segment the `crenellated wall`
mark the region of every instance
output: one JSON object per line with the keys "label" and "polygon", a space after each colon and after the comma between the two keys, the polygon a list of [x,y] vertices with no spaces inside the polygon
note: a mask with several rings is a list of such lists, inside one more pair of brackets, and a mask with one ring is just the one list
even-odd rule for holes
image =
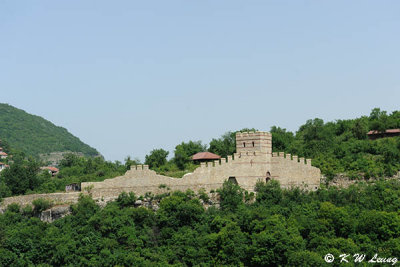
{"label": "crenellated wall", "polygon": [[273,179],[280,181],[281,185],[286,188],[291,187],[306,187],[311,190],[319,189],[320,183],[320,178],[321,174],[319,169],[315,167],[311,166],[311,159],[299,158],[295,155],[285,154],[284,152],[272,153],[272,162],[271,175]]}
{"label": "crenellated wall", "polygon": [[156,194],[160,192],[159,185],[164,185],[168,187],[172,190],[185,190],[190,189],[196,191],[203,188],[207,191],[221,187],[224,181],[229,179],[230,177],[234,178],[241,187],[249,191],[254,191],[255,184],[260,180],[265,181],[268,177],[279,181],[283,187],[291,187],[295,186],[308,188],[313,190],[319,187],[320,171],[316,168],[311,166],[311,160],[308,159],[306,164],[304,158],[299,159],[295,156],[289,154],[279,153],[271,153],[272,147],[272,138],[270,133],[260,132],[253,133],[239,133],[236,135],[237,145],[237,152],[232,156],[211,162],[201,164],[193,173],[189,173],[180,178],[173,178],[157,174],[153,171],[149,169],[147,165],[140,165],[134,166],[123,176],[106,180],[102,182],[92,182],[82,183],[82,189],[89,186],[94,187],[90,190],[94,197],[106,197],[117,194],[123,191],[132,191],[139,195],[149,192]]}
{"label": "crenellated wall", "polygon": [[229,177],[234,177],[240,186],[245,189],[250,191],[254,191],[254,186],[257,181],[264,178],[270,165],[270,162],[265,154],[254,151],[248,152],[236,153],[232,156],[211,162],[203,163],[192,173],[185,174],[182,178],[174,178],[160,175],[149,169],[147,165],[142,165],[132,166],[130,170],[123,176],[118,177],[100,182],[86,182],[81,185],[82,191],[86,188],[92,187],[90,191],[94,197],[98,197],[102,196],[106,197],[117,194],[123,191],[132,191],[139,196],[149,192],[156,194],[163,190],[159,186],[164,184],[172,190],[185,190],[189,189],[197,191],[203,187],[207,192],[220,188],[224,181],[229,179]]}
{"label": "crenellated wall", "polygon": [[[140,165],[134,166],[122,176],[105,180],[101,182],[85,182],[81,184],[82,191],[91,193],[94,199],[113,200],[122,192],[133,192],[137,195],[143,195],[149,192],[155,194],[164,193],[167,187],[171,190],[178,190],[185,191],[189,189],[196,191],[203,188],[208,192],[220,188],[224,182],[229,179],[235,181],[243,188],[249,191],[254,191],[255,184],[260,180],[265,181],[272,179],[278,180],[282,187],[300,187],[314,190],[318,188],[320,183],[320,169],[311,166],[311,160],[285,154],[283,152],[277,153],[272,153],[272,138],[270,133],[264,132],[253,132],[249,133],[236,133],[236,148],[237,152],[232,156],[211,162],[201,164],[193,173],[189,173],[180,178],[174,178],[160,175],[153,171],[146,165]],[[59,196],[52,194],[46,195],[56,200],[59,198],[69,201],[76,201],[78,196],[71,195],[80,193],[56,193],[65,195]],[[28,196],[19,197],[4,199],[5,203],[11,203],[20,199],[27,200],[33,198]],[[70,197],[64,196],[70,194]]]}

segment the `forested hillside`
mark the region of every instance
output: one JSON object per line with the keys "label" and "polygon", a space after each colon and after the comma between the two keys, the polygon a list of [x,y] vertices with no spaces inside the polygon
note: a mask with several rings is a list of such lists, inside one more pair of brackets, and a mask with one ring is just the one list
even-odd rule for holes
{"label": "forested hillside", "polygon": [[95,156],[100,154],[95,149],[84,143],[70,133],[64,128],[56,126],[52,123],[38,116],[29,114],[24,111],[7,104],[0,104],[0,139],[4,139],[12,148],[23,152],[27,155],[36,157],[40,154],[44,153],[70,151],[73,152],[80,152],[87,156]]}
{"label": "forested hillside", "polygon": [[[72,214],[49,224],[40,221],[35,215],[43,207],[39,204],[33,209],[28,207],[22,208],[12,204],[0,218],[0,266],[26,266],[30,265],[53,266],[313,266],[382,266],[366,263],[376,254],[384,259],[400,256],[400,183],[392,180],[368,185],[363,183],[340,190],[334,188],[320,189],[315,192],[304,192],[297,190],[282,190],[277,182],[259,183],[257,187],[258,193],[254,202],[235,184],[227,182],[219,192],[221,198],[220,209],[213,207],[205,210],[198,197],[192,192],[175,192],[163,198],[157,211],[134,206],[136,198],[131,194],[124,194],[102,209],[88,197],[84,197],[71,208]],[[365,254],[365,265],[354,264],[352,256],[356,253]],[[341,254],[349,254],[349,264],[339,264]],[[329,253],[337,259],[331,264],[325,263],[324,256]],[[208,201],[203,196],[201,201]]]}
{"label": "forested hillside", "polygon": [[363,116],[359,118],[346,120],[339,120],[324,123],[322,119],[315,119],[309,120],[294,134],[278,127],[272,127],[271,131],[273,139],[273,151],[283,151],[304,157],[313,159],[313,165],[321,169],[321,172],[329,178],[332,178],[335,174],[342,173],[346,174],[349,178],[368,178],[389,177],[395,175],[400,169],[400,136],[373,140],[369,140],[367,136],[368,131],[375,130],[382,132],[388,129],[400,128],[400,111],[395,111],[390,114],[377,108],[372,110],[369,116]]}

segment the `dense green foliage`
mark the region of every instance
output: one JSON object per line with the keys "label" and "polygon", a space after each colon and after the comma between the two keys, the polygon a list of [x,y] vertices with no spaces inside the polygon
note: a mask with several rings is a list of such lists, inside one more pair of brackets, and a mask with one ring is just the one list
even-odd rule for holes
{"label": "dense green foliage", "polygon": [[8,168],[4,170],[0,173],[0,183],[4,184],[5,190],[9,189],[12,195],[18,195],[23,194],[38,187],[42,182],[38,174],[39,172],[39,165],[34,159],[30,158],[27,161],[20,157],[15,157],[15,162]]}
{"label": "dense green foliage", "polygon": [[87,145],[71,134],[64,128],[56,126],[52,123],[38,116],[29,114],[24,111],[9,105],[0,103],[0,139],[5,139],[12,147],[12,148],[23,152],[27,155],[35,157],[43,153],[70,151],[73,152],[80,152],[87,156],[95,156],[99,154],[95,149]]}
{"label": "dense green foliage", "polygon": [[163,149],[155,149],[151,151],[149,155],[146,155],[145,160],[145,164],[149,165],[150,168],[157,168],[167,163],[167,157],[169,153],[169,152]]}
{"label": "dense green foliage", "polygon": [[273,138],[273,151],[283,151],[304,157],[313,159],[313,165],[321,169],[322,173],[331,178],[338,173],[345,173],[352,178],[364,178],[389,176],[393,176],[400,168],[400,137],[384,138],[370,141],[367,137],[367,131],[376,129],[381,130],[400,128],[400,111],[395,111],[389,115],[384,111],[380,111],[380,109],[374,109],[369,116],[351,120],[341,120],[325,123],[320,119],[309,120],[294,134],[278,127],[273,127],[271,131]]}
{"label": "dense green foliage", "polygon": [[[221,198],[221,208],[210,207],[207,211],[193,192],[174,192],[162,199],[157,211],[132,206],[136,198],[133,194],[124,194],[101,210],[90,197],[81,197],[79,203],[71,207],[72,214],[52,223],[44,223],[34,216],[35,212],[30,209],[21,209],[13,204],[0,218],[0,266],[25,266],[30,265],[57,266],[192,266],[341,266],[338,261],[326,265],[324,255],[331,252],[338,260],[340,254],[365,253],[370,260],[376,252],[381,257],[400,256],[400,185],[398,181],[390,180],[367,184],[363,183],[340,190],[333,188],[323,189],[313,192],[305,192],[298,190],[284,190],[275,182],[257,184],[257,198],[252,201],[245,201],[245,192],[236,185],[227,182],[219,191]],[[356,266],[350,262],[347,266]]]}
{"label": "dense green foliage", "polygon": [[53,177],[46,171],[39,170],[39,163],[33,158],[24,159],[23,155],[14,155],[14,163],[10,164],[10,168],[3,170],[0,174],[0,199],[6,196],[35,193],[46,193],[60,191],[64,191],[66,185],[73,183],[78,183],[89,181],[102,181],[105,179],[115,177],[124,174],[130,167],[130,165],[137,163],[127,158],[125,165],[118,162],[114,162],[105,161],[102,157],[90,158],[80,157],[73,154],[67,154],[60,164],[60,171],[58,175]]}

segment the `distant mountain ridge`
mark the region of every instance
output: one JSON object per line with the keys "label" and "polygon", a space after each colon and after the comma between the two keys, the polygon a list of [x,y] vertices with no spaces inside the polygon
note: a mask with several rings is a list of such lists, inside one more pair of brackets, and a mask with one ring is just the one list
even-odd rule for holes
{"label": "distant mountain ridge", "polygon": [[84,143],[78,138],[68,132],[68,130],[62,127],[54,125],[53,123],[39,116],[33,115],[7,104],[0,103],[0,139],[4,139],[14,149],[21,151],[30,156],[38,157],[42,154],[48,154],[54,152],[65,152],[67,151],[81,153],[86,156],[91,156],[91,157],[100,155],[97,150]]}

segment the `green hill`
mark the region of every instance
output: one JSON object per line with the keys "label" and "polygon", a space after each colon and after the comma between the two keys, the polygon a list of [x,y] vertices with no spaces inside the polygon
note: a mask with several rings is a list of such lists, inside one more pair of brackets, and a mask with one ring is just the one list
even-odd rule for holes
{"label": "green hill", "polygon": [[47,154],[53,152],[63,152],[68,151],[80,153],[86,156],[94,156],[99,155],[99,152],[95,149],[84,143],[78,138],[68,132],[65,128],[57,126],[41,117],[29,114],[24,111],[7,104],[0,104],[0,139],[5,140],[12,148],[23,152],[27,155],[37,157],[41,154]]}

